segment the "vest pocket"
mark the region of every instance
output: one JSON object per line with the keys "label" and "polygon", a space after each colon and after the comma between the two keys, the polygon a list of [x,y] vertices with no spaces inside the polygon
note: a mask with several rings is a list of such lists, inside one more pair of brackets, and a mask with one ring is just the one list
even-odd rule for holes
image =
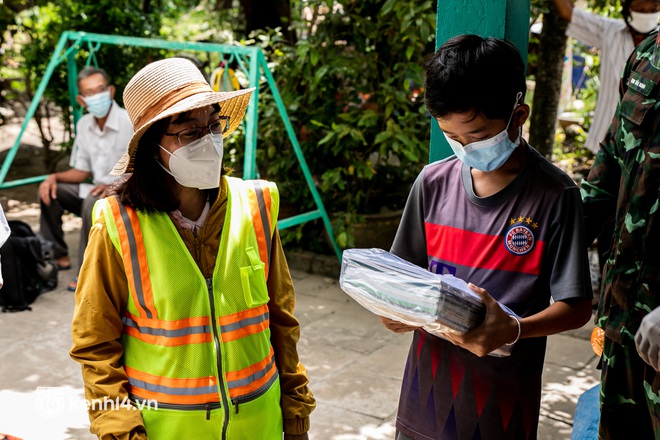
{"label": "vest pocket", "polygon": [[230,413],[227,439],[248,440],[281,440],[283,431],[282,409],[280,405],[281,393],[278,375],[274,375],[275,380],[255,392],[245,396],[240,396],[232,399],[233,408]]}
{"label": "vest pocket", "polygon": [[183,439],[188,438],[192,439],[221,438],[224,418],[224,410],[223,410],[218,403],[206,405],[180,405],[162,404],[141,409],[147,435],[151,439]]}
{"label": "vest pocket", "polygon": [[249,308],[253,308],[267,303],[269,299],[266,282],[265,271],[265,265],[260,259],[255,249],[251,247],[245,250],[252,265],[239,268],[242,286],[246,303]]}

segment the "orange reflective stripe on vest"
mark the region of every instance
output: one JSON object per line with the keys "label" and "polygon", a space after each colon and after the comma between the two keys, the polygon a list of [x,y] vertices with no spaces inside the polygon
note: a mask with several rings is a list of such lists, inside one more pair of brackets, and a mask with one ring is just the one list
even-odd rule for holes
{"label": "orange reflective stripe on vest", "polygon": [[256,234],[259,247],[260,258],[265,263],[265,274],[267,279],[270,263],[271,239],[272,234],[271,232],[270,193],[268,187],[262,186],[260,182],[256,181],[248,181],[251,185],[248,195],[253,222],[254,227]]}
{"label": "orange reflective stripe on vest", "polygon": [[244,396],[256,391],[264,387],[269,387],[272,382],[277,378],[277,368],[275,362],[274,353],[271,346],[269,355],[259,362],[239,371],[227,372],[226,376],[230,397],[240,396]]}
{"label": "orange reflective stripe on vest", "polygon": [[124,266],[133,299],[141,317],[146,318],[157,319],[157,313],[153,301],[153,296],[146,254],[143,244],[142,233],[136,211],[132,209],[127,210],[125,206],[119,203],[117,197],[110,197],[106,199],[114,216],[123,258]]}
{"label": "orange reflective stripe on vest", "polygon": [[144,318],[139,318],[127,312],[122,319],[125,333],[145,342],[158,345],[169,346],[175,346],[187,344],[210,342],[212,338],[210,326],[210,321],[208,317],[196,317],[172,321],[168,321]]}
{"label": "orange reflective stripe on vest", "polygon": [[161,403],[176,404],[204,404],[217,401],[218,396],[217,381],[215,377],[211,376],[200,378],[169,378],[153,375],[125,366],[125,370],[128,376],[131,387],[131,393],[139,398],[148,400],[153,399]]}
{"label": "orange reflective stripe on vest", "polygon": [[232,315],[218,317],[219,329],[223,342],[228,342],[248,335],[253,334],[266,330],[269,326],[269,314],[267,305],[263,305],[259,307],[242,311]]}

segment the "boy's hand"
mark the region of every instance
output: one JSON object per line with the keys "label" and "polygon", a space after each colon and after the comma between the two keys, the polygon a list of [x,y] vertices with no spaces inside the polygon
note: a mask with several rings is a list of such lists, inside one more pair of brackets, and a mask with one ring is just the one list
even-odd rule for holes
{"label": "boy's hand", "polygon": [[413,331],[421,327],[410,326],[400,322],[384,317],[379,317],[384,326],[391,331],[397,333],[401,333]]}
{"label": "boy's hand", "polygon": [[499,305],[495,299],[490,296],[486,290],[469,283],[468,285],[472,291],[479,295],[486,306],[486,315],[482,324],[463,335],[447,334],[442,334],[446,339],[480,357],[484,356],[505,344],[513,341],[518,333],[518,327],[514,319],[505,312]]}

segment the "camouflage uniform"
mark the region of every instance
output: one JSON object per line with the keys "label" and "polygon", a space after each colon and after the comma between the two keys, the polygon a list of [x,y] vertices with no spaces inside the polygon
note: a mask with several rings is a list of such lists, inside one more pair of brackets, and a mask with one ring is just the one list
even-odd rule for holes
{"label": "camouflage uniform", "polygon": [[654,33],[637,47],[625,66],[620,85],[620,101],[609,132],[603,141],[587,180],[582,183],[582,194],[588,240],[592,241],[608,221],[614,220],[615,230],[610,246],[610,254],[603,271],[602,297],[599,305],[597,325],[605,330],[605,346],[601,362],[601,423],[599,429],[599,439],[660,439],[660,375],[640,358],[635,348],[634,337],[644,316],[660,305],[660,224],[655,224],[660,201],[660,133],[658,129],[660,118],[660,70],[650,65],[656,43]]}

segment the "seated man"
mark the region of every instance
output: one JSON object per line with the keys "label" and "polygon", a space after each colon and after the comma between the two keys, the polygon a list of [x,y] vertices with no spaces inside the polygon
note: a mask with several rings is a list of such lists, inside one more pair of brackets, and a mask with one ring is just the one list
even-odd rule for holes
{"label": "seated man", "polygon": [[[76,99],[88,112],[77,123],[75,140],[70,162],[71,169],[51,174],[40,184],[39,193],[41,207],[40,230],[45,238],[54,242],[55,256],[60,270],[70,269],[72,265],[62,228],[62,213],[66,210],[82,217],[82,223],[77,265],[79,269],[92,223],[92,210],[95,202],[99,199],[105,197],[108,186],[115,178],[109,174],[113,167],[126,151],[129,140],[133,133],[132,124],[125,110],[113,101],[115,89],[109,82],[109,76],[104,70],[92,67],[86,67],[78,74],[77,83],[79,94]],[[74,276],[68,287],[70,291],[75,291],[78,276]],[[87,183],[91,178],[92,184]]]}

